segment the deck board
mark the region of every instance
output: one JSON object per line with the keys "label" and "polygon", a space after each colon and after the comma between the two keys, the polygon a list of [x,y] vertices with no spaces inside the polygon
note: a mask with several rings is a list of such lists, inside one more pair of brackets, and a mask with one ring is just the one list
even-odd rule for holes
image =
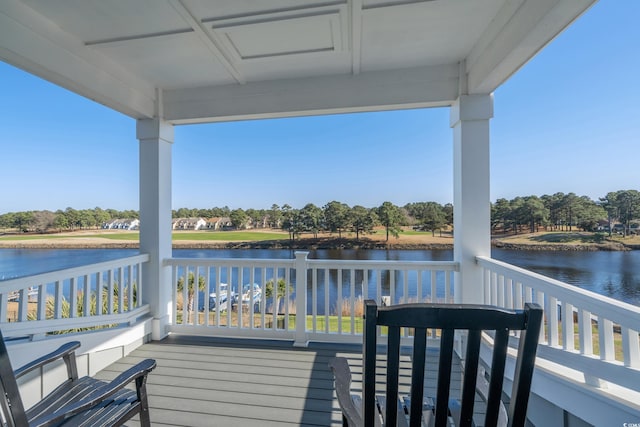
{"label": "deck board", "polygon": [[[100,379],[112,379],[121,372],[144,358],[155,358],[158,367],[147,377],[151,419],[153,426],[257,426],[264,427],[294,425],[299,426],[341,426],[341,413],[334,394],[332,374],[328,368],[329,359],[336,356],[346,356],[353,371],[353,392],[361,391],[361,350],[358,346],[313,344],[306,348],[295,348],[288,342],[253,340],[239,340],[173,335],[162,341],[145,344],[97,374]],[[403,356],[401,367],[401,390],[408,392],[409,377],[409,356]],[[433,349],[428,356],[427,376],[429,383],[436,378],[437,350]],[[459,362],[453,372],[455,390],[459,390]],[[383,388],[385,378],[381,375],[377,383]],[[384,357],[380,356],[377,366],[384,367]],[[135,419],[127,425],[138,425]]]}

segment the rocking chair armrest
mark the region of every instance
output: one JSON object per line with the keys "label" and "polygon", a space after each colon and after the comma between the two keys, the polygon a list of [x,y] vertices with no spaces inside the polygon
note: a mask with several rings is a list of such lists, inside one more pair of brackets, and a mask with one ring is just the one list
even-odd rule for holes
{"label": "rocking chair armrest", "polygon": [[44,427],[57,424],[64,419],[90,409],[99,404],[136,379],[137,394],[140,396],[140,388],[143,387],[147,376],[156,366],[156,361],[152,359],[145,359],[122,373],[110,382],[106,383],[87,394],[85,398],[77,402],[64,406],[52,413],[40,417],[30,422],[30,426],[37,427]]}
{"label": "rocking chair armrest", "polygon": [[352,378],[350,369],[346,358],[342,357],[335,357],[329,361],[329,367],[333,373],[335,381],[335,389],[339,404],[341,408],[344,419],[346,419],[349,426],[359,426],[363,425],[363,419],[359,408],[357,408],[352,399],[350,391]]}
{"label": "rocking chair armrest", "polygon": [[[55,361],[61,358],[65,358],[65,363],[69,364],[70,360],[69,355],[73,353],[76,349],[80,347],[80,342],[76,341],[72,341],[62,345],[57,349],[13,371],[16,379],[21,377],[27,373],[33,370]],[[73,368],[75,371],[75,366]]]}

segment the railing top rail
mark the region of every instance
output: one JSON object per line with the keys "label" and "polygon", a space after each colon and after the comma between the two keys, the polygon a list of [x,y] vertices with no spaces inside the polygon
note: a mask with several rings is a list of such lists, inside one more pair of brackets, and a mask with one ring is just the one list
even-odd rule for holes
{"label": "railing top rail", "polygon": [[315,259],[308,259],[307,261],[310,266],[317,266],[327,268],[335,267],[344,268],[351,268],[355,266],[358,269],[391,269],[395,270],[404,269],[410,269],[414,270],[425,269],[434,270],[459,271],[459,263],[454,261],[407,261],[385,260],[337,260]]}
{"label": "railing top rail", "polygon": [[12,291],[19,288],[26,288],[32,286],[36,286],[45,283],[50,283],[63,278],[77,277],[86,274],[90,274],[99,271],[104,271],[122,266],[135,264],[149,261],[149,254],[141,254],[129,257],[76,267],[48,272],[34,275],[16,278],[0,282],[0,294],[8,291]]}
{"label": "railing top rail", "polygon": [[[391,269],[395,270],[404,269],[418,270],[422,269],[429,270],[459,271],[459,263],[454,261],[406,261],[384,260],[342,260],[308,259],[308,257],[305,261],[309,267],[336,268],[346,269],[348,268],[369,269]],[[296,259],[261,259],[239,258],[180,258],[172,257],[164,260],[163,263],[166,266],[187,265],[192,266],[209,266],[213,264],[217,264],[227,266],[260,267],[277,266],[295,266]]]}
{"label": "railing top rail", "polygon": [[270,267],[274,266],[285,267],[293,267],[295,263],[295,259],[262,259],[240,258],[179,258],[171,257],[163,260],[163,265],[168,266],[177,266],[181,265],[198,266],[209,266],[213,264],[228,266],[259,267]]}
{"label": "railing top rail", "polygon": [[480,266],[505,274],[509,277],[525,284],[534,280],[536,289],[543,291],[561,300],[569,302],[575,306],[603,316],[617,323],[627,325],[640,331],[640,307],[636,306],[568,284],[516,266],[484,256],[479,256],[475,258]]}

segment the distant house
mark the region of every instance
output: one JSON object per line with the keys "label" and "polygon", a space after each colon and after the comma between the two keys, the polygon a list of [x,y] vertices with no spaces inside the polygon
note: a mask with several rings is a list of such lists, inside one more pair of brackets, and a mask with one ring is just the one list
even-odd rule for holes
{"label": "distant house", "polygon": [[198,230],[206,228],[207,222],[204,218],[177,218],[172,221],[172,230]]}
{"label": "distant house", "polygon": [[102,224],[102,229],[127,230],[138,230],[140,226],[140,219],[115,219],[111,221]]}
{"label": "distant house", "polygon": [[232,227],[232,223],[230,217],[214,217],[206,220],[206,229],[213,230],[223,230],[228,229]]}

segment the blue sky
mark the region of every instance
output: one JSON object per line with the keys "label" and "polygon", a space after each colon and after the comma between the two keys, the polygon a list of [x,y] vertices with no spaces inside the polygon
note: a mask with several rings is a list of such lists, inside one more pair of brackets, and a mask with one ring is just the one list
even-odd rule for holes
{"label": "blue sky", "polygon": [[[300,208],[310,202],[322,206],[332,200],[372,207],[388,200],[398,205],[418,201],[452,202],[452,136],[447,108],[226,123],[177,127],[173,155],[173,208],[226,206],[233,208],[268,208],[274,203]],[[570,192],[596,199],[609,191],[640,188],[640,116],[640,29],[636,22],[640,12],[639,0],[602,0],[495,92],[494,117],[491,122],[491,199]],[[0,62],[0,212],[91,208],[138,209],[138,147],[134,120]]]}

